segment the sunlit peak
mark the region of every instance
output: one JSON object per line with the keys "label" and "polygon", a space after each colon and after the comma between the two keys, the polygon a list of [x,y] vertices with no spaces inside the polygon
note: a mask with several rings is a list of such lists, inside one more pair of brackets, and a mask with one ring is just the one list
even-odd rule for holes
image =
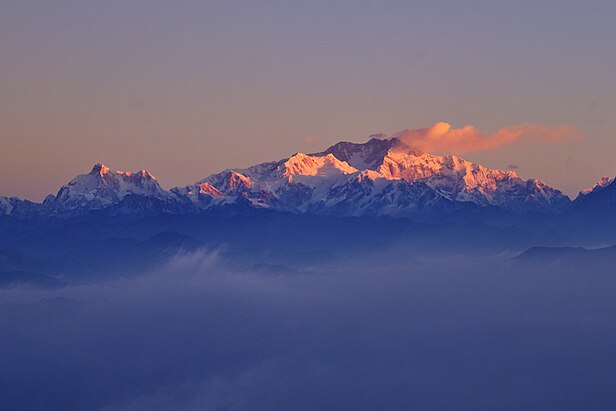
{"label": "sunlit peak", "polygon": [[110,169],[105,165],[102,163],[99,163],[95,164],[91,172],[91,174],[98,174],[102,176],[108,173]]}

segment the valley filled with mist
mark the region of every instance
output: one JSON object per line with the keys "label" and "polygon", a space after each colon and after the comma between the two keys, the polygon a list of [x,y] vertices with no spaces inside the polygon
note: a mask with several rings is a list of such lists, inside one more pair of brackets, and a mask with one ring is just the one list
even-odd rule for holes
{"label": "valley filled with mist", "polygon": [[376,409],[608,409],[616,406],[612,387],[615,380],[616,306],[613,297],[616,249],[599,245],[611,241],[609,234],[588,234],[585,248],[572,244],[584,237],[577,231],[554,232],[552,226],[501,226],[464,221],[439,224],[389,218],[349,218],[238,211],[226,215],[123,217],[94,214],[40,224],[30,220],[2,219],[1,251],[4,283],[0,289],[0,398],[7,409],[201,410]]}

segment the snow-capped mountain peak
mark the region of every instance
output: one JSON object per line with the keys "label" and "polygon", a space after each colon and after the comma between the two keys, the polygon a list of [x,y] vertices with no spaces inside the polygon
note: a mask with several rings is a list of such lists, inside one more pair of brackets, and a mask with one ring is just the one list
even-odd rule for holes
{"label": "snow-capped mountain peak", "polygon": [[[567,201],[566,196],[536,180],[523,180],[513,171],[494,170],[465,160],[455,155],[439,156],[415,150],[396,138],[384,139],[373,138],[364,144],[350,143],[339,143],[316,155],[322,155],[329,153],[340,156],[361,171],[371,170],[376,171],[381,178],[388,180],[403,180],[408,183],[421,182],[430,187],[449,200],[471,202],[483,205],[507,206],[519,202],[528,204],[545,205]],[[371,175],[372,180],[377,176]]]}
{"label": "snow-capped mountain peak", "polygon": [[597,182],[591,187],[580,192],[580,195],[587,195],[593,192],[599,191],[608,186],[612,184],[615,180],[615,178],[607,176],[604,176]]}
{"label": "snow-capped mountain peak", "polygon": [[351,166],[359,170],[371,169],[374,170],[381,164],[383,159],[392,148],[397,147],[402,147],[403,143],[399,140],[395,138],[389,139],[381,139],[372,137],[368,142],[364,143],[341,142],[334,145],[322,152],[311,154],[311,156],[321,157],[330,154],[339,160],[347,163]]}
{"label": "snow-capped mountain peak", "polygon": [[54,209],[62,212],[83,209],[97,209],[118,203],[124,198],[129,195],[154,196],[166,197],[170,194],[162,189],[154,177],[148,172],[144,170],[135,173],[119,171],[114,171],[102,163],[94,164],[90,173],[77,176],[68,183],[60,188],[56,196],[47,198],[45,203]]}
{"label": "snow-capped mountain peak", "polygon": [[301,153],[297,153],[282,164],[281,171],[284,176],[294,175],[317,176],[326,177],[333,174],[351,174],[359,171],[351,166],[345,161],[340,160],[330,153],[323,156],[313,156]]}
{"label": "snow-capped mountain peak", "polygon": [[363,213],[403,215],[396,207],[413,213],[413,204],[425,206],[440,199],[452,202],[462,202],[520,210],[558,206],[569,201],[562,193],[536,180],[523,180],[512,171],[493,170],[465,160],[455,155],[439,156],[415,150],[396,138],[372,138],[365,143],[340,142],[321,152],[311,154],[297,153],[287,159],[257,165],[244,169],[228,170],[208,177],[192,186],[172,190],[177,196],[189,198],[198,208],[207,208],[217,204],[235,202],[240,197],[257,206],[297,212],[336,213],[359,215]]}
{"label": "snow-capped mountain peak", "polygon": [[92,175],[98,175],[103,176],[107,174],[110,170],[105,164],[101,163],[96,163],[93,167],[90,173]]}

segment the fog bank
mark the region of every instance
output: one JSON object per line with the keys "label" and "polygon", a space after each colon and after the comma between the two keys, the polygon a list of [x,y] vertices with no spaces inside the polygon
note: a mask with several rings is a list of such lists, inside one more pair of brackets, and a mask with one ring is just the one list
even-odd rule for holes
{"label": "fog bank", "polygon": [[426,409],[606,409],[616,407],[615,381],[616,305],[612,297],[616,281],[608,269],[589,272],[551,270],[522,266],[505,257],[485,260],[467,258],[398,260],[365,259],[311,271],[297,271],[278,266],[242,271],[229,268],[216,252],[202,251],[175,257],[146,276],[45,291],[20,287],[0,291],[0,402],[5,409],[203,410]]}

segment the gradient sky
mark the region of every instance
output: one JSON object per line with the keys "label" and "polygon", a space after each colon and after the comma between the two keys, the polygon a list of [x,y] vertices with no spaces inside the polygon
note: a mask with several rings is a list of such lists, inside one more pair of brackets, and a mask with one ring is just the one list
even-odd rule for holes
{"label": "gradient sky", "polygon": [[469,159],[497,169],[517,164],[521,176],[539,178],[571,195],[605,175],[616,176],[616,2],[610,1],[317,1],[44,1],[2,0],[0,10],[0,194],[39,200],[99,161],[119,170],[149,169],[166,188],[192,183],[215,171],[283,158],[298,151],[314,151],[341,140],[364,142],[373,133],[390,134],[411,127],[426,127],[443,120],[458,128],[470,124],[489,134],[505,126],[523,123],[575,126],[585,137],[577,142],[523,141],[517,144],[463,155]]}

